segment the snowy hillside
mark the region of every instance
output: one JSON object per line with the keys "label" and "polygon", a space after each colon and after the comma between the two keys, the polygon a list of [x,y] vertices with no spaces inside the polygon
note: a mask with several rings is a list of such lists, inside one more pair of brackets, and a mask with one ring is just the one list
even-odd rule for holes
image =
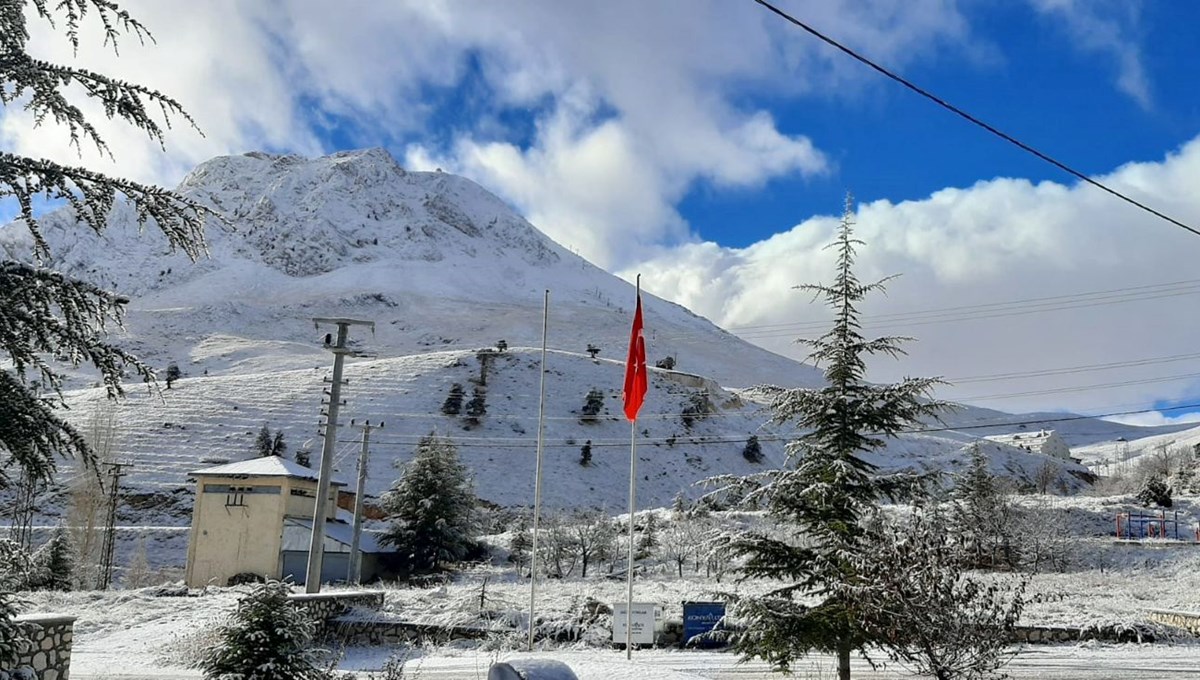
{"label": "snowy hillside", "polygon": [[[67,209],[45,216],[41,226],[54,258],[45,264],[111,288],[132,298],[125,344],[160,370],[177,362],[185,377],[158,396],[132,386],[129,399],[119,406],[121,457],[135,463],[128,479],[135,488],[178,489],[203,459],[249,457],[254,434],[264,425],[283,431],[292,451],[306,443],[319,451],[316,429],[322,388],[332,360],[311,320],[322,315],[374,320],[375,333],[355,326],[351,343],[370,357],[349,362],[346,421],[355,417],[386,421],[389,427],[375,436],[369,491],[378,495],[394,478],[393,462],[410,456],[416,439],[432,430],[452,436],[473,468],[482,498],[501,504],[528,503],[537,415],[537,364],[545,291],[550,290],[547,455],[548,503],[616,508],[624,501],[630,431],[618,403],[634,288],[552,242],[493,195],[468,180],[447,174],[404,171],[385,151],[375,149],[311,159],[254,153],[213,159],[194,169],[179,190],[221,212],[227,222],[209,225],[209,257],[195,263],[166,249],[151,230],[140,234],[129,209],[119,207],[102,237],[76,224]],[[736,389],[764,383],[811,387],[822,379],[817,370],[744,342],[677,305],[645,294],[645,332],[650,362],[674,356],[677,371],[657,371],[641,422],[642,503],[661,506],[697,480],[716,474],[762,469],[741,456],[747,437],[759,435],[768,466],[782,461],[782,434],[766,424],[768,413]],[[948,416],[946,425],[975,428],[908,435],[873,461],[888,469],[955,470],[963,461],[962,447],[980,436],[1005,431],[1018,416],[966,407]],[[469,396],[480,369],[477,351],[503,338],[511,349],[493,361],[487,392],[488,415],[473,427],[440,412],[451,383],[462,383]],[[1073,445],[1160,433],[1087,419],[1057,427]],[[989,451],[997,470],[1029,481],[1046,459],[1003,446]],[[0,228],[0,248],[9,258],[30,259],[30,237],[20,225]],[[71,417],[83,425],[99,393],[86,387],[95,376],[79,374]],[[595,423],[580,423],[580,408],[592,387],[606,393],[606,414]],[[338,441],[342,477],[350,478],[357,447],[354,430],[345,428]],[[711,414],[685,425],[682,413],[707,393]],[[580,447],[592,440],[593,466],[579,466]],[[1076,489],[1079,480],[1063,471],[1062,486]],[[584,353],[589,344],[601,348],[595,362]]]}

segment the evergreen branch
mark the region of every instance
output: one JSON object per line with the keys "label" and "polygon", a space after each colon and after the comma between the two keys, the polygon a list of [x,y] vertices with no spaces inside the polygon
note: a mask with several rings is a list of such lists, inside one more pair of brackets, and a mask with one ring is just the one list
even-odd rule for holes
{"label": "evergreen branch", "polygon": [[[111,45],[114,53],[118,53],[118,38],[121,33],[132,33],[143,43],[147,38],[153,41],[153,37],[143,25],[110,0],[59,0],[53,11],[48,7],[45,0],[33,0],[38,16],[56,28],[54,11],[62,11],[65,15],[65,33],[77,54],[79,43],[78,32],[80,23],[89,11],[89,5],[94,8],[104,28],[104,45]],[[13,1],[19,10],[22,3]]]}
{"label": "evergreen branch", "polygon": [[67,127],[74,147],[79,149],[81,137],[92,142],[99,151],[111,157],[107,145],[79,108],[69,102],[60,89],[73,84],[79,84],[87,98],[99,100],[108,119],[119,118],[143,130],[162,147],[163,143],[163,129],[148,110],[148,104],[157,104],[165,124],[169,129],[172,116],[181,117],[199,132],[199,127],[178,101],[156,90],[110,77],[87,70],[58,65],[32,58],[20,51],[9,50],[0,54],[0,81],[11,84],[11,88],[0,89],[0,101],[7,105],[22,98],[28,90],[30,99],[23,107],[34,115],[35,125],[42,125],[49,117]]}
{"label": "evergreen branch", "polygon": [[122,396],[121,378],[130,369],[148,383],[153,380],[153,372],[129,352],[100,340],[108,324],[122,325],[125,299],[91,284],[71,279],[59,273],[12,261],[1,261],[0,266],[0,344],[8,353],[18,377],[24,382],[29,368],[39,372],[47,388],[60,392],[61,378],[43,358],[47,354],[75,366],[88,362],[99,371],[109,397]]}
{"label": "evergreen branch", "polygon": [[33,212],[33,198],[39,196],[52,200],[64,200],[74,209],[76,218],[100,234],[119,193],[133,206],[139,226],[152,222],[166,235],[172,250],[180,249],[194,260],[205,252],[203,236],[205,217],[217,215],[213,210],[169,190],[128,180],[110,177],[79,167],[66,166],[47,160],[36,160],[0,151],[0,197],[13,196],[18,202],[20,214],[34,238],[36,257],[41,258],[49,257],[49,247],[42,235]]}
{"label": "evergreen branch", "polygon": [[8,454],[0,459],[0,489],[10,481],[5,469],[15,464],[33,483],[46,484],[52,482],[56,455],[76,458],[89,467],[94,461],[94,454],[81,434],[66,420],[58,416],[50,403],[31,394],[22,381],[8,371],[0,370],[0,451]]}

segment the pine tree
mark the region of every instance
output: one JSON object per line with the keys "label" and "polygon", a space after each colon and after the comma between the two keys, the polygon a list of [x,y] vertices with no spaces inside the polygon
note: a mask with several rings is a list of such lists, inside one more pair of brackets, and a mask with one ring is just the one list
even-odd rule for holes
{"label": "pine tree", "polygon": [[311,644],[316,630],[316,623],[306,612],[299,609],[288,599],[290,587],[276,580],[257,585],[238,605],[228,622],[218,630],[219,641],[207,651],[199,665],[206,679],[241,678],[248,680],[323,680],[328,674],[315,666],[315,655]]}
{"label": "pine tree", "polygon": [[646,515],[646,519],[635,546],[635,558],[640,560],[648,558],[652,555],[654,550],[659,544],[657,520],[655,514],[650,513]]}
{"label": "pine tree", "polygon": [[888,488],[862,456],[884,446],[887,438],[937,412],[943,405],[927,398],[937,379],[912,378],[886,386],[866,382],[866,357],[879,354],[895,357],[903,353],[899,345],[905,338],[887,337],[868,339],[862,335],[857,306],[869,292],[881,290],[885,281],[863,285],[853,273],[856,247],[862,244],[852,236],[853,203],[848,197],[840,228],[832,247],[838,254],[834,284],[799,286],[822,297],[835,315],[831,329],[816,340],[803,340],[812,350],[809,359],[823,368],[826,385],[818,390],[771,388],[777,422],[793,421],[804,434],[788,445],[789,465],[776,473],[767,492],[768,514],[793,540],[756,532],[726,537],[723,545],[731,555],[745,558],[739,569],[742,578],[762,578],[782,582],[779,588],[760,596],[747,596],[738,601],[736,612],[746,629],[734,637],[735,649],[748,658],[761,657],[780,670],[788,671],[795,659],[813,650],[836,654],[839,680],[850,679],[849,655],[872,642],[870,632],[864,628],[854,590],[860,584],[854,558],[866,550],[862,520]]}
{"label": "pine tree", "polygon": [[406,466],[398,483],[382,498],[382,505],[392,521],[381,537],[381,541],[396,548],[405,566],[414,571],[426,571],[438,568],[441,564],[461,561],[477,549],[476,532],[478,527],[473,486],[468,476],[466,466],[460,462],[456,448],[450,440],[431,434],[422,438],[417,446],[414,459]]}
{"label": "pine tree", "polygon": [[44,576],[42,587],[49,590],[62,591],[68,591],[72,589],[75,567],[75,561],[68,533],[65,527],[59,526],[55,531],[50,540],[39,550],[35,557]]}
{"label": "pine tree", "polygon": [[1162,478],[1156,475],[1150,475],[1134,498],[1145,507],[1155,505],[1166,508],[1172,507],[1173,502],[1171,489]]}
{"label": "pine tree", "polygon": [[[13,197],[20,220],[32,235],[32,263],[0,258],[0,350],[8,356],[0,373],[0,455],[0,484],[8,478],[6,468],[16,465],[34,480],[50,480],[57,455],[74,456],[87,465],[93,456],[85,438],[55,410],[65,405],[62,398],[63,374],[48,358],[62,359],[73,366],[92,364],[111,399],[123,396],[122,377],[127,372],[149,383],[155,378],[152,370],[129,352],[103,340],[109,326],[122,324],[127,298],[40,266],[53,258],[48,242],[44,239],[35,206],[65,202],[77,223],[98,233],[104,231],[109,213],[120,195],[132,208],[140,225],[156,225],[171,246],[194,258],[204,253],[203,227],[210,210],[173,192],[75,167],[0,151],[0,196]],[[79,47],[81,22],[90,10],[101,21],[104,41],[115,50],[120,38],[132,35],[138,41],[152,37],[143,25],[110,0],[67,0],[60,2],[16,0],[0,3],[0,102],[7,106],[19,103],[38,122],[49,120],[65,126],[73,147],[88,143],[107,156],[112,153],[99,132],[63,93],[69,89],[98,103],[108,114],[144,131],[154,142],[163,142],[163,123],[150,112],[157,110],[168,124],[172,118],[195,124],[176,100],[154,90],[89,70],[52,63],[29,56],[30,20],[43,21],[64,32],[73,46]],[[50,398],[36,395],[34,381],[53,394]]]}
{"label": "pine tree", "polygon": [[165,380],[167,389],[171,389],[174,382],[182,377],[182,373],[177,364],[172,362],[168,365],[165,376]]}
{"label": "pine tree", "polygon": [[958,480],[953,492],[951,514],[946,518],[956,540],[959,557],[966,567],[979,569],[993,569],[1003,567],[1015,569],[1019,563],[1015,508],[998,486],[996,478],[990,472],[988,458],[976,442],[968,449],[969,461],[965,474]]}
{"label": "pine tree", "polygon": [[529,564],[532,550],[532,538],[528,519],[522,515],[518,522],[509,543],[509,561],[515,565],[519,576],[523,570]]}
{"label": "pine tree", "polygon": [[465,409],[467,424],[474,426],[479,424],[483,416],[486,415],[486,389],[478,386],[474,388],[472,397],[467,403]]}
{"label": "pine tree", "polygon": [[672,511],[677,521],[685,516],[687,512],[687,499],[682,491],[680,491],[675,496],[672,503]]}
{"label": "pine tree", "polygon": [[443,403],[441,411],[444,415],[453,416],[460,415],[462,408],[464,396],[463,386],[458,383],[453,383],[449,391],[447,397]]}
{"label": "pine tree", "polygon": [[743,449],[742,454],[747,461],[757,464],[763,462],[763,456],[760,443],[756,435],[751,435],[748,439]]}
{"label": "pine tree", "polygon": [[592,388],[585,397],[585,403],[581,410],[581,422],[588,423],[596,423],[597,417],[602,411],[604,407],[604,394],[598,389]]}
{"label": "pine tree", "polygon": [[283,433],[281,430],[277,430],[271,440],[270,451],[270,455],[278,457],[282,457],[286,454],[287,448]]}
{"label": "pine tree", "polygon": [[260,457],[266,457],[271,455],[272,449],[272,439],[270,430],[268,425],[264,424],[256,436],[254,447],[256,454]]}
{"label": "pine tree", "polygon": [[591,440],[587,440],[581,448],[580,460],[579,462],[581,466],[587,467],[591,465],[592,455],[592,447]]}

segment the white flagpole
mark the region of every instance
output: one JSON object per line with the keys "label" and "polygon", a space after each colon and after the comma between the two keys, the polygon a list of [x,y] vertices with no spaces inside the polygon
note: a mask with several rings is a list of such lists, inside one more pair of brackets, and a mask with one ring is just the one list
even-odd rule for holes
{"label": "white flagpole", "polygon": [[[636,505],[636,417],[631,423],[630,485],[629,490],[629,510],[627,582],[626,633],[626,652],[627,660],[631,660],[632,650],[632,614],[633,592],[634,558],[634,524]],[[637,293],[637,299],[640,303],[640,273],[636,281]]]}
{"label": "white flagpole", "polygon": [[544,303],[539,400],[539,415],[536,452],[535,473],[534,506],[530,563],[530,595],[528,649],[532,651],[534,643],[535,621],[535,608],[537,577],[538,540],[541,498],[544,431],[546,359],[547,353],[548,309],[550,292],[547,288],[544,295]]}

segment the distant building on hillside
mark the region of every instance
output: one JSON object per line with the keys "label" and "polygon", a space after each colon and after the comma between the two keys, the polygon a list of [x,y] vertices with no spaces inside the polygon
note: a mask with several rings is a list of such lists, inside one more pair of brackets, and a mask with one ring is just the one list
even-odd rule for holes
{"label": "distant building on hillside", "polygon": [[988,436],[984,439],[1023,449],[1030,452],[1039,453],[1066,461],[1072,461],[1070,449],[1064,440],[1053,430],[1041,430],[1037,432],[1026,432]]}
{"label": "distant building on hillside", "polygon": [[[200,587],[207,584],[226,585],[232,575],[248,573],[275,579],[289,578],[296,583],[304,583],[317,493],[317,472],[281,457],[267,456],[203,469],[188,473],[197,483],[186,565],[186,581],[189,587]],[[331,485],[326,522],[322,581],[346,580],[347,576],[351,526],[336,519],[338,488],[346,485],[335,480]],[[364,532],[359,546],[362,556],[362,579],[366,581],[379,575],[381,549],[370,532]]]}

